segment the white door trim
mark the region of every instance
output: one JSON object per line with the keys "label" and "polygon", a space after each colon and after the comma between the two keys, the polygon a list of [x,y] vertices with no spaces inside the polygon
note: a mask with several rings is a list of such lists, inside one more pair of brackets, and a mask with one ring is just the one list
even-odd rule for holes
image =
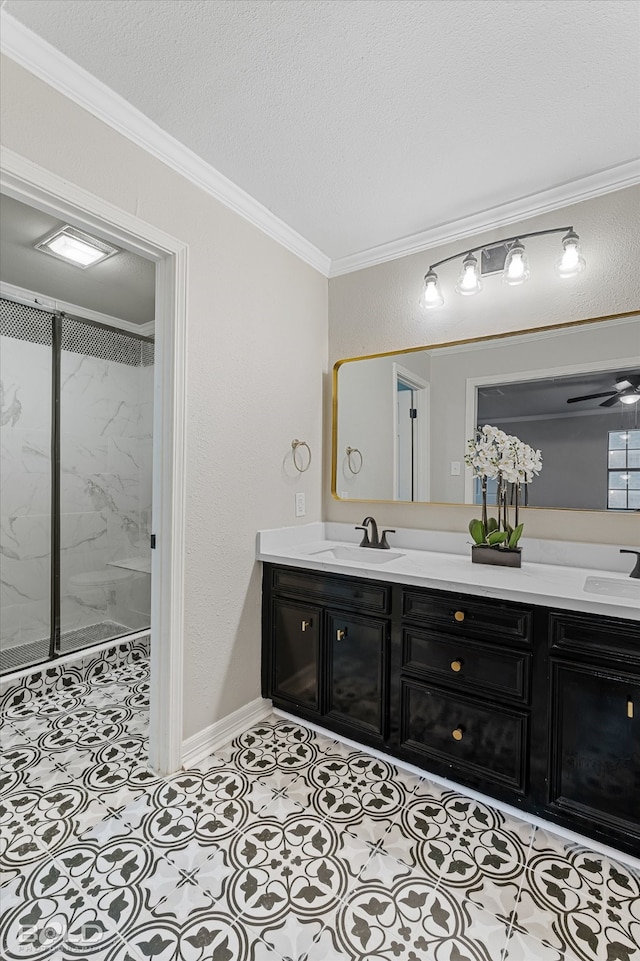
{"label": "white door trim", "polygon": [[186,401],[186,303],[188,248],[184,243],[117,207],[3,147],[0,154],[0,190],[7,195],[100,236],[156,262],[156,346],[154,392],[153,494],[153,525],[157,538],[157,549],[152,555],[150,763],[160,774],[179,770],[182,748],[184,556]]}

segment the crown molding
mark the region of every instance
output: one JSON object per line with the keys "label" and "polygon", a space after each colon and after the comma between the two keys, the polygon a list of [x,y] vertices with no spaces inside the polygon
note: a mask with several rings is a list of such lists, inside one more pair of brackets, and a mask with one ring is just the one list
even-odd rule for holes
{"label": "crown molding", "polygon": [[454,221],[439,225],[426,231],[331,261],[329,277],[332,278],[447,244],[459,241],[577,203],[640,183],[640,159],[615,166],[594,174]]}
{"label": "crown molding", "polygon": [[0,280],[0,297],[32,307],[40,307],[49,311],[59,311],[74,317],[90,321],[142,337],[151,337],[154,333],[155,322],[151,321],[141,325],[116,317],[50,297]]}
{"label": "crown molding", "polygon": [[216,199],[325,276],[332,278],[458,241],[640,183],[640,160],[634,160],[565,184],[440,225],[410,236],[332,260],[251,196],[165,131],[107,86],[2,9],[1,18],[0,50],[17,63]]}
{"label": "crown molding", "polygon": [[165,131],[103,83],[3,10],[0,14],[1,19],[0,50],[17,63],[216,199],[325,276],[329,276],[330,258],[230,180]]}

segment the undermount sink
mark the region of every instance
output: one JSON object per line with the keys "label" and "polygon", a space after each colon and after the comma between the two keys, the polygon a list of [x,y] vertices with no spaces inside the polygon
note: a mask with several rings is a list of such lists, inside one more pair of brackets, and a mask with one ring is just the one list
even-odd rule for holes
{"label": "undermount sink", "polygon": [[368,548],[345,546],[335,546],[335,547],[315,552],[314,556],[329,559],[335,559],[359,562],[366,566],[368,564],[384,564],[404,556],[405,554],[385,549]]}
{"label": "undermount sink", "polygon": [[640,580],[632,580],[628,579],[624,580],[613,578],[591,576],[586,578],[584,586],[584,591],[609,596],[635,598],[640,602]]}

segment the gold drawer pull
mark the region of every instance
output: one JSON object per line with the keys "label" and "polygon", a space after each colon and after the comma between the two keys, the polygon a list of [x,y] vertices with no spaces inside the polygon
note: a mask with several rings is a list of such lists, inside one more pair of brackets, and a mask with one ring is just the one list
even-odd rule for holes
{"label": "gold drawer pull", "polygon": [[339,641],[343,640],[347,635],[347,633],[346,629],[343,630],[339,629],[336,632],[336,640]]}
{"label": "gold drawer pull", "polygon": [[453,730],[452,735],[453,739],[460,742],[463,738],[464,729],[460,726]]}
{"label": "gold drawer pull", "polygon": [[634,706],[633,702],[631,698],[630,697],[627,701],[627,717],[631,719],[633,719],[634,715]]}
{"label": "gold drawer pull", "polygon": [[301,628],[302,632],[304,632],[312,626],[312,620],[302,620],[301,624]]}
{"label": "gold drawer pull", "polygon": [[457,611],[454,613],[454,617],[455,621],[460,623],[464,621],[465,617],[465,613],[461,611]]}
{"label": "gold drawer pull", "polygon": [[463,664],[463,660],[453,660],[450,665],[451,670],[457,673],[461,671]]}

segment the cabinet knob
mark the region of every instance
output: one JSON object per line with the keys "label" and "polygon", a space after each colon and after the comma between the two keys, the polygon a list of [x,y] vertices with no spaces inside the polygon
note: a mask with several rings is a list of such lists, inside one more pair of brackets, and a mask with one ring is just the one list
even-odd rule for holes
{"label": "cabinet knob", "polygon": [[450,666],[451,670],[457,673],[461,671],[463,665],[463,661],[458,659],[451,662]]}
{"label": "cabinet knob", "polygon": [[453,739],[460,742],[463,738],[464,729],[460,726],[452,731],[452,735]]}
{"label": "cabinet knob", "polygon": [[465,617],[465,615],[463,611],[456,611],[454,614],[454,618],[456,622],[460,622],[464,621]]}
{"label": "cabinet knob", "polygon": [[338,629],[336,632],[336,640],[339,641],[343,640],[346,637],[347,633],[346,629],[342,630],[343,629]]}
{"label": "cabinet knob", "polygon": [[304,632],[312,626],[312,620],[302,620],[301,624],[301,628],[302,632]]}

